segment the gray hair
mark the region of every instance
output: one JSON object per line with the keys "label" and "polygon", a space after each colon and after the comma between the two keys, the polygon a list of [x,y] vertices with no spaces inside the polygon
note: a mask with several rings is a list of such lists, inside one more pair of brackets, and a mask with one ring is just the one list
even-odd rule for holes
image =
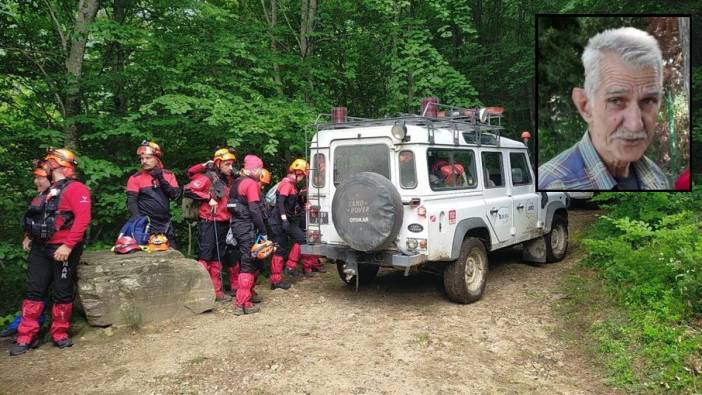
{"label": "gray hair", "polygon": [[603,56],[609,52],[619,55],[625,64],[636,68],[652,67],[656,72],[659,78],[658,84],[662,84],[662,54],[656,39],[645,31],[630,27],[624,27],[606,30],[590,38],[581,57],[585,72],[585,80],[584,87],[587,96],[591,101],[600,82],[600,63]]}

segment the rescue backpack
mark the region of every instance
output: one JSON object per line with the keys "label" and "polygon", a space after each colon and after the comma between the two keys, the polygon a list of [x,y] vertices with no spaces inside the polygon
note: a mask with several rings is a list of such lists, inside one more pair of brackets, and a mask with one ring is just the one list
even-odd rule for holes
{"label": "rescue backpack", "polygon": [[277,191],[279,187],[281,182],[277,182],[274,186],[270,188],[268,192],[266,193],[265,198],[266,203],[271,207],[275,207],[277,198]]}
{"label": "rescue backpack", "polygon": [[148,244],[150,227],[150,218],[147,216],[139,216],[131,219],[126,222],[121,229],[119,237],[126,236],[132,237],[139,245],[144,245]]}

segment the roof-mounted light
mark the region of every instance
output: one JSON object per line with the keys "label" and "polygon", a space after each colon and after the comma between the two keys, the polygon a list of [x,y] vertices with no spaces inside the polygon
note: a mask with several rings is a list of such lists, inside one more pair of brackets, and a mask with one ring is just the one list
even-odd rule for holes
{"label": "roof-mounted light", "polygon": [[406,123],[395,123],[391,129],[391,134],[397,139],[402,141],[405,139],[407,132],[407,128],[405,124]]}

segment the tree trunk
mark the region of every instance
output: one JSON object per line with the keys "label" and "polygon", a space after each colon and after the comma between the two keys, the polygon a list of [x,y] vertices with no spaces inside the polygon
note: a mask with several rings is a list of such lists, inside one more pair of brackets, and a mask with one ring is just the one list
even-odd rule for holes
{"label": "tree trunk", "polygon": [[688,77],[690,76],[690,17],[679,17],[679,30],[680,42],[682,47],[683,65],[683,74],[682,78],[684,83],[685,92],[688,98],[690,97],[690,92],[689,81]]}
{"label": "tree trunk", "polygon": [[[110,51],[108,52],[111,56],[110,62],[112,67],[113,79],[113,102],[115,109],[115,114],[119,116],[126,116],[128,108],[128,101],[125,89],[125,80],[124,76],[125,66],[125,50],[121,43],[115,41],[110,46]],[[130,0],[114,0],[113,13],[113,20],[122,26],[126,18],[127,12],[131,2]]]}
{"label": "tree trunk", "polygon": [[[300,37],[299,41],[300,45],[300,54],[304,64],[305,59],[312,56],[313,52],[313,43],[311,38],[312,32],[313,34],[317,7],[317,0],[301,0],[301,18]],[[308,89],[305,93],[305,101],[309,103],[310,101],[310,95],[314,88],[312,74],[308,66],[306,74],[307,74]]]}
{"label": "tree trunk", "polygon": [[264,15],[268,24],[271,43],[270,47],[271,49],[273,60],[273,77],[278,95],[283,95],[283,86],[280,74],[279,64],[278,63],[276,57],[278,53],[277,46],[276,32],[277,22],[277,0],[270,0],[270,15],[264,0],[261,0],[261,4],[263,8]]}
{"label": "tree trunk", "polygon": [[77,149],[78,135],[78,126],[75,120],[70,118],[77,116],[80,112],[81,108],[80,86],[81,70],[88,34],[88,25],[94,21],[97,12],[98,4],[98,0],[80,0],[75,19],[73,32],[68,56],[65,63],[67,71],[67,88],[65,102],[65,107],[66,111],[64,123],[65,143],[66,147],[73,149]]}

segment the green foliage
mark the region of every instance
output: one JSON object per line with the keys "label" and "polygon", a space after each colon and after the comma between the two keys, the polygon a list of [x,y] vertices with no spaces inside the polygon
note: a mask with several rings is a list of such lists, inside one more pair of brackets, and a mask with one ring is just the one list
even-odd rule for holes
{"label": "green foliage", "polygon": [[604,354],[609,373],[615,382],[637,392],[650,385],[689,391],[700,383],[694,371],[695,361],[702,359],[702,328],[698,327],[702,312],[702,245],[700,199],[702,192],[696,188],[692,194],[640,194],[612,193],[599,195],[596,199],[610,202],[606,205],[608,212],[583,242],[587,251],[586,265],[597,269],[615,300],[621,305],[627,315],[624,322],[606,320],[596,325],[593,331]]}

